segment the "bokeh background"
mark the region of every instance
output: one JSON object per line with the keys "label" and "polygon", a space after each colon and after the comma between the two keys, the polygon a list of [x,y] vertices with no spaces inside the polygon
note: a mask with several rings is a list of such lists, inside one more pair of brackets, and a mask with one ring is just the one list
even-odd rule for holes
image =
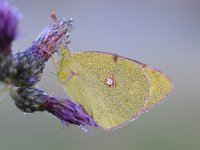
{"label": "bokeh background", "polygon": [[[72,17],[75,21],[74,25],[75,30],[71,32],[70,40],[73,42],[69,45],[70,49],[87,51],[92,50],[99,50],[107,52],[115,53],[143,62],[161,70],[172,78],[174,85],[174,90],[170,97],[163,103],[157,107],[123,128],[108,132],[101,129],[91,128],[92,134],[88,134],[76,126],[70,125],[69,128],[62,125],[60,121],[47,113],[24,114],[16,108],[12,100],[7,95],[0,103],[0,150],[88,150],[161,150],[200,150],[200,57],[200,0],[105,0],[61,0],[57,1],[53,0],[9,0],[10,4],[16,6],[23,15],[23,17],[20,22],[18,39],[14,42],[13,47],[14,51],[22,50],[30,46],[32,41],[36,38],[42,29],[52,21],[49,15],[54,10],[59,18],[66,17]],[[55,70],[51,60],[47,64],[42,80],[38,86],[50,94],[66,97],[55,76],[51,72]]]}

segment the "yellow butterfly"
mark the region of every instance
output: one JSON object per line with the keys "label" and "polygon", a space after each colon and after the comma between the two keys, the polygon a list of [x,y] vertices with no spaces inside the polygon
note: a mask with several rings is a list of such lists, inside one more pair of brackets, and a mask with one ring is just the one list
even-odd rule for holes
{"label": "yellow butterfly", "polygon": [[60,49],[62,55],[59,62],[57,73],[59,81],[64,87],[66,93],[72,100],[81,105],[88,114],[97,122],[99,126],[105,129],[113,129],[121,126],[136,118],[141,114],[146,111],[154,105],[158,104],[164,100],[169,94],[172,88],[172,83],[169,78],[159,71],[137,61],[126,58],[115,54],[100,52],[80,52],[74,53],[64,48]]}

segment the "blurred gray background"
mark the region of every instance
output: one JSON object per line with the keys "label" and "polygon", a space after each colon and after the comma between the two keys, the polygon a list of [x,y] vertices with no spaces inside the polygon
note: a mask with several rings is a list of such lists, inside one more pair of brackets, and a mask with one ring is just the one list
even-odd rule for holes
{"label": "blurred gray background", "polygon": [[[18,39],[14,42],[13,47],[14,51],[26,49],[46,25],[53,22],[49,15],[54,10],[59,18],[66,17],[72,17],[75,21],[74,25],[75,30],[71,32],[70,40],[73,42],[69,45],[70,49],[87,51],[92,50],[99,50],[107,52],[115,53],[143,62],[161,70],[171,77],[174,83],[174,90],[170,97],[163,103],[127,126],[123,128],[108,132],[101,129],[91,128],[92,135],[86,133],[76,126],[71,125],[63,128],[62,124],[58,119],[47,113],[24,114],[16,108],[12,100],[8,97],[0,102],[0,150],[75,150],[79,149],[84,150],[151,150],[200,150],[200,62],[199,58],[200,54],[200,0],[120,0],[61,0],[57,1],[53,0],[9,0],[10,4],[16,6],[23,15],[23,17],[20,22]],[[65,95],[55,76],[49,73],[55,70],[51,60],[47,64],[42,81],[39,86],[48,93],[60,96],[65,96]]]}

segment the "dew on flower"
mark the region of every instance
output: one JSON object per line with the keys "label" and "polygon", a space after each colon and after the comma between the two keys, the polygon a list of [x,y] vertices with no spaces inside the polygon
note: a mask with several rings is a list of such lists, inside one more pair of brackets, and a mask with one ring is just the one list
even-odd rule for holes
{"label": "dew on flower", "polygon": [[85,132],[89,134],[92,134],[91,130],[87,128],[85,127],[87,126],[81,125],[78,126]]}

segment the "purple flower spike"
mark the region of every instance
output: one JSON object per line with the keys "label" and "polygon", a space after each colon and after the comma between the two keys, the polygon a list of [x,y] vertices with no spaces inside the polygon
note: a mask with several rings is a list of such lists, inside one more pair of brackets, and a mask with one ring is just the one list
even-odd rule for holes
{"label": "purple flower spike", "polygon": [[67,40],[69,36],[69,32],[73,29],[72,25],[73,21],[72,19],[68,19],[62,18],[64,19],[59,20],[45,28],[40,34],[37,39],[33,42],[33,46],[31,47],[34,47],[35,53],[46,59],[48,59],[51,57],[53,53],[57,51],[63,42],[65,45],[66,46],[71,42]]}
{"label": "purple flower spike", "polygon": [[55,51],[56,52],[62,43],[67,44],[70,42],[65,40],[69,37],[69,33],[72,29],[72,19],[62,19],[50,25],[45,29],[42,32],[35,41],[36,42],[33,42],[32,46],[27,49],[23,51],[19,52],[16,53],[12,56],[9,55],[9,60],[8,58],[3,56],[1,58],[1,52],[0,55],[0,81],[5,82],[3,83],[11,84],[15,86],[32,86],[39,82],[46,62],[52,55]]}
{"label": "purple flower spike", "polygon": [[81,106],[73,102],[68,99],[64,99],[58,98],[51,96],[48,95],[42,91],[33,87],[24,87],[16,88],[17,87],[13,88],[12,89],[10,93],[11,96],[14,100],[17,107],[21,110],[25,112],[32,113],[36,111],[43,111],[45,110],[54,115],[67,125],[68,123],[71,124],[82,126],[88,125],[96,127],[98,127],[98,126],[91,116],[89,116]]}
{"label": "purple flower spike", "polygon": [[8,4],[8,3],[1,0],[0,1],[0,53],[9,54],[11,51],[11,43],[15,38],[17,34],[17,32],[18,20],[19,16],[15,9],[11,8]]}
{"label": "purple flower spike", "polygon": [[97,125],[94,121],[84,110],[81,106],[67,99],[62,99],[64,100],[59,101],[54,97],[50,97],[52,98],[48,98],[45,102],[44,100],[44,104],[45,106],[47,111],[51,113],[57,117],[66,124],[71,123],[69,124],[82,125],[90,125],[96,127],[97,127]]}

